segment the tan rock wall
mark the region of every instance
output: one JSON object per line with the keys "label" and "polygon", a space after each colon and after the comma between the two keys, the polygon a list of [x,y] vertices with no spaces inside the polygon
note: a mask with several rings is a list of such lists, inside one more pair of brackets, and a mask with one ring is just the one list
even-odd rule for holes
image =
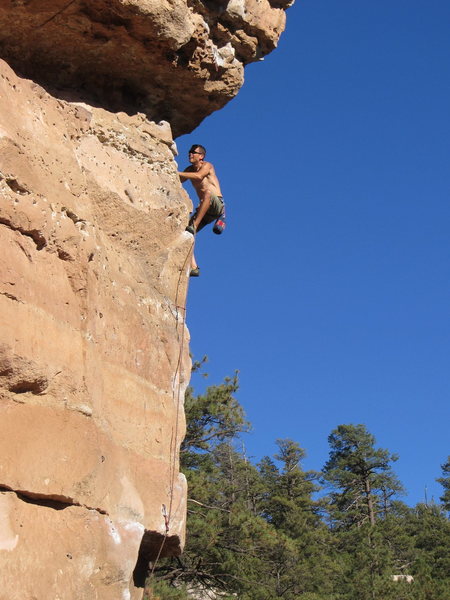
{"label": "tan rock wall", "polygon": [[243,82],[244,64],[258,60],[275,48],[285,23],[285,10],[293,0],[0,0],[0,600],[138,600],[148,562],[159,553],[177,555],[183,547],[186,505],[186,483],[178,468],[178,451],[185,429],[182,397],[191,372],[184,312],[192,237],[184,231],[191,205],[177,178],[172,136],[192,131],[205,117],[233,99]]}
{"label": "tan rock wall", "polygon": [[170,122],[175,136],[191,131],[209,114],[222,107],[237,94],[244,81],[244,66],[250,62],[258,60],[274,49],[285,26],[285,10],[294,0],[138,0],[75,0],[71,2],[56,0],[0,0],[0,56],[21,72],[65,97],[70,94],[91,103],[95,102],[114,110],[142,111],[155,121],[164,119]]}
{"label": "tan rock wall", "polygon": [[56,99],[33,82],[18,78],[4,62],[0,62],[0,561],[0,600],[78,600],[139,598],[141,593],[133,584],[134,567],[153,558],[166,534],[164,511],[170,516],[166,551],[180,552],[184,535],[186,491],[184,478],[178,471],[178,447],[184,433],[183,394],[191,372],[183,310],[192,237],[184,231],[191,205],[177,178],[170,126],[150,122],[141,114],[132,116]]}

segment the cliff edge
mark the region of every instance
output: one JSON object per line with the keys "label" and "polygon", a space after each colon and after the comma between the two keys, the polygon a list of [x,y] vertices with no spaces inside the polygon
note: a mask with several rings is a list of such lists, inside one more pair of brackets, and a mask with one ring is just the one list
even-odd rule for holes
{"label": "cliff edge", "polygon": [[121,600],[141,598],[147,566],[159,556],[180,554],[185,540],[186,482],[179,470],[179,447],[184,434],[183,394],[190,377],[189,339],[184,310],[193,237],[184,231],[192,204],[178,181],[173,133],[187,132],[234,95],[242,83],[243,65],[273,48],[284,26],[284,0],[169,1],[143,0],[81,1],[0,0],[0,211],[0,600]]}
{"label": "cliff edge", "polygon": [[18,71],[50,89],[54,93],[100,105],[113,111],[144,112],[152,121],[168,120],[175,136],[190,132],[210,113],[222,107],[236,95],[244,80],[244,65],[259,59],[275,48],[279,37],[285,26],[285,10],[294,0],[149,0],[0,0],[0,56]]}

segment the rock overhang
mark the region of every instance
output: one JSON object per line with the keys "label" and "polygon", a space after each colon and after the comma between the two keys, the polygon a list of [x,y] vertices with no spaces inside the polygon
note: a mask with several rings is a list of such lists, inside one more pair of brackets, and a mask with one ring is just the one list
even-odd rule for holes
{"label": "rock overhang", "polygon": [[[243,67],[276,47],[288,0],[0,0],[0,59],[0,89],[0,155],[0,235],[5,252],[0,263],[0,301],[3,319],[0,353],[1,430],[0,511],[3,515],[3,573],[11,599],[31,593],[38,580],[45,594],[59,584],[67,596],[90,600],[94,587],[99,598],[139,598],[149,561],[160,555],[178,555],[183,547],[186,510],[186,482],[179,470],[179,447],[184,434],[183,392],[189,381],[190,361],[184,316],[179,309],[187,290],[187,259],[192,248],[191,236],[184,232],[191,204],[177,177],[172,136],[187,133],[236,94],[243,82]],[[49,541],[37,564],[33,556],[44,537]],[[25,582],[18,575],[26,563],[29,576]],[[18,78],[10,66],[30,80]]]}
{"label": "rock overhang", "polygon": [[170,123],[175,137],[192,131],[208,115],[222,107],[237,94],[244,80],[244,65],[261,58],[275,48],[285,25],[285,10],[293,0],[147,0],[74,0],[63,2],[59,0],[0,0],[0,56],[24,76],[29,77],[57,95],[68,99],[85,101],[114,111],[143,112],[149,119],[157,122],[164,120]]}

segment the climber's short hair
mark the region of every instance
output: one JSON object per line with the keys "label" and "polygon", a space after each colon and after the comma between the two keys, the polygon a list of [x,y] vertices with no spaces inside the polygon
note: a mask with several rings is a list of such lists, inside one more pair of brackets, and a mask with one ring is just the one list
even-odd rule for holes
{"label": "climber's short hair", "polygon": [[199,144],[195,144],[191,146],[190,152],[196,151],[196,150],[200,151],[203,155],[204,156],[206,155],[206,151],[205,147]]}

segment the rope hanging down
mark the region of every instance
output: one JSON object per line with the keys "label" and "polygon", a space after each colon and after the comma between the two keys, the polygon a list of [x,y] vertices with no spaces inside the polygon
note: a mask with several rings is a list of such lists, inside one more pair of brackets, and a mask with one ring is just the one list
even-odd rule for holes
{"label": "rope hanging down", "polygon": [[36,27],[38,29],[43,27],[54,19],[61,14],[71,6],[76,0],[70,0],[69,2],[58,11],[45,21]]}
{"label": "rope hanging down", "polygon": [[177,395],[176,404],[175,429],[172,428],[170,456],[170,476],[169,499],[169,510],[167,511],[165,504],[162,505],[162,513],[164,518],[165,528],[165,532],[156,557],[152,564],[152,568],[149,575],[149,579],[152,579],[170,530],[170,523],[172,515],[174,491],[175,472],[177,451],[176,444],[178,436],[178,428],[179,414],[181,403],[181,399],[180,380],[176,386],[177,377],[179,373],[184,349],[184,339],[186,315],[186,301],[188,288],[188,284],[187,287],[183,307],[178,304],[179,293],[182,274],[185,272],[187,262],[191,255],[195,242],[194,240],[190,247],[180,272],[178,280],[175,298],[176,320],[176,331],[178,335],[179,314],[179,310],[183,310],[184,314],[181,338],[179,346],[179,351],[177,363],[173,381],[172,399],[175,403],[175,385],[178,391]]}

